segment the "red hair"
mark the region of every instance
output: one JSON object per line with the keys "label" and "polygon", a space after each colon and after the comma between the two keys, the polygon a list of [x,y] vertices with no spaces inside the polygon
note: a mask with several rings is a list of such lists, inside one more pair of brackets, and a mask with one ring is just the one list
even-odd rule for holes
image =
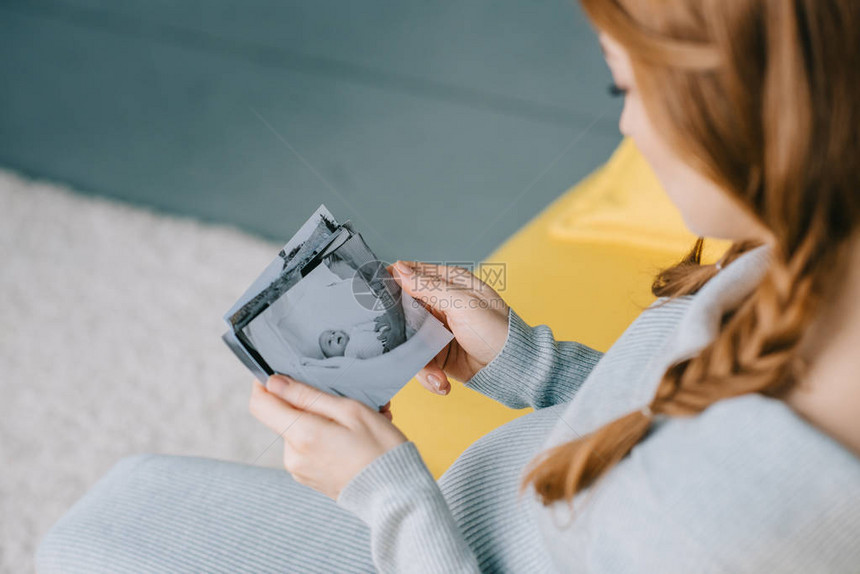
{"label": "red hair", "polygon": [[[750,392],[779,397],[799,381],[805,369],[797,351],[804,329],[809,325],[843,261],[860,217],[860,115],[857,110],[860,100],[860,5],[850,0],[580,0],[592,23],[622,44],[630,56],[636,82],[650,119],[677,154],[718,186],[774,234],[773,257],[759,286],[737,306],[724,312],[718,336],[696,356],[668,367],[649,406],[651,414],[693,416],[720,400]],[[567,499],[593,484],[627,454],[645,436],[651,421],[647,408],[626,414],[581,438],[554,447],[538,455],[528,467],[522,487],[532,484],[545,505]],[[682,262],[658,274],[651,288],[655,295],[671,297],[695,293],[717,272],[712,265],[701,265],[701,239]],[[737,242],[726,252],[724,266],[755,245]]]}

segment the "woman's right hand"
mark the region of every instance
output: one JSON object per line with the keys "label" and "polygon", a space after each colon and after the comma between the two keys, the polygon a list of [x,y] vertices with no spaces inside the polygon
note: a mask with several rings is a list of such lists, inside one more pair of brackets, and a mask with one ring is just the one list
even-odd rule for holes
{"label": "woman's right hand", "polygon": [[509,307],[495,290],[465,268],[430,263],[407,261],[398,261],[387,268],[401,288],[436,317],[453,333],[454,337],[417,375],[418,380],[430,391],[440,394],[447,394],[450,390],[449,376],[462,382],[467,381],[499,354],[507,339]]}

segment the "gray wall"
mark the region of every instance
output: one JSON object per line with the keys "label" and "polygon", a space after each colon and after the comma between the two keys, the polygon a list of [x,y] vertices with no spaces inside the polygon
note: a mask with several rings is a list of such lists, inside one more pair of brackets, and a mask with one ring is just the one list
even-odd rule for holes
{"label": "gray wall", "polygon": [[616,124],[621,104],[607,96],[609,77],[593,33],[576,3],[557,0],[469,0],[429,2],[412,0],[306,1],[223,0],[171,2],[164,0],[2,0],[0,10],[0,165],[32,175],[70,183],[78,188],[166,211],[235,225],[272,239],[283,240],[322,202],[340,219],[352,218],[379,257],[466,261],[483,257],[571,185],[604,161],[620,140]]}

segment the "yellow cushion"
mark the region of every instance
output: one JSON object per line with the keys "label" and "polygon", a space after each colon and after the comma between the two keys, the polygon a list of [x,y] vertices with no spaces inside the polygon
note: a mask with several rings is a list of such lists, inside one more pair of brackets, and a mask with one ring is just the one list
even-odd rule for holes
{"label": "yellow cushion", "polygon": [[[575,340],[605,351],[636,316],[654,300],[649,287],[656,271],[677,261],[692,247],[696,237],[686,230],[681,218],[631,139],[625,139],[606,164],[556,200],[488,257],[484,263],[504,263],[506,278],[500,294],[530,325],[549,324],[558,340]],[[448,396],[434,396],[413,379],[392,401],[395,423],[419,448],[431,472],[438,478],[466,447],[491,430],[531,410],[511,410],[456,382]],[[704,259],[715,261],[729,244],[708,240]]]}

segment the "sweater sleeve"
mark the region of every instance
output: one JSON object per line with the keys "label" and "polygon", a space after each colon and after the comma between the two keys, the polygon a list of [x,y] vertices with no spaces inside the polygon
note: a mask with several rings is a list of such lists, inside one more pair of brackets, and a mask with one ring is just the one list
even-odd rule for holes
{"label": "sweater sleeve", "polygon": [[528,407],[538,409],[570,401],[600,359],[604,354],[578,342],[556,341],[551,330],[547,325],[530,326],[510,307],[508,319],[508,332],[506,342],[497,356],[464,384],[511,408],[518,409]]}
{"label": "sweater sleeve", "polygon": [[480,572],[476,558],[464,539],[435,480],[423,461],[414,442],[403,443],[383,454],[359,472],[343,489],[337,499],[337,504],[352,512],[367,524],[371,531],[371,550],[375,566],[382,573],[440,573],[467,573]]}

